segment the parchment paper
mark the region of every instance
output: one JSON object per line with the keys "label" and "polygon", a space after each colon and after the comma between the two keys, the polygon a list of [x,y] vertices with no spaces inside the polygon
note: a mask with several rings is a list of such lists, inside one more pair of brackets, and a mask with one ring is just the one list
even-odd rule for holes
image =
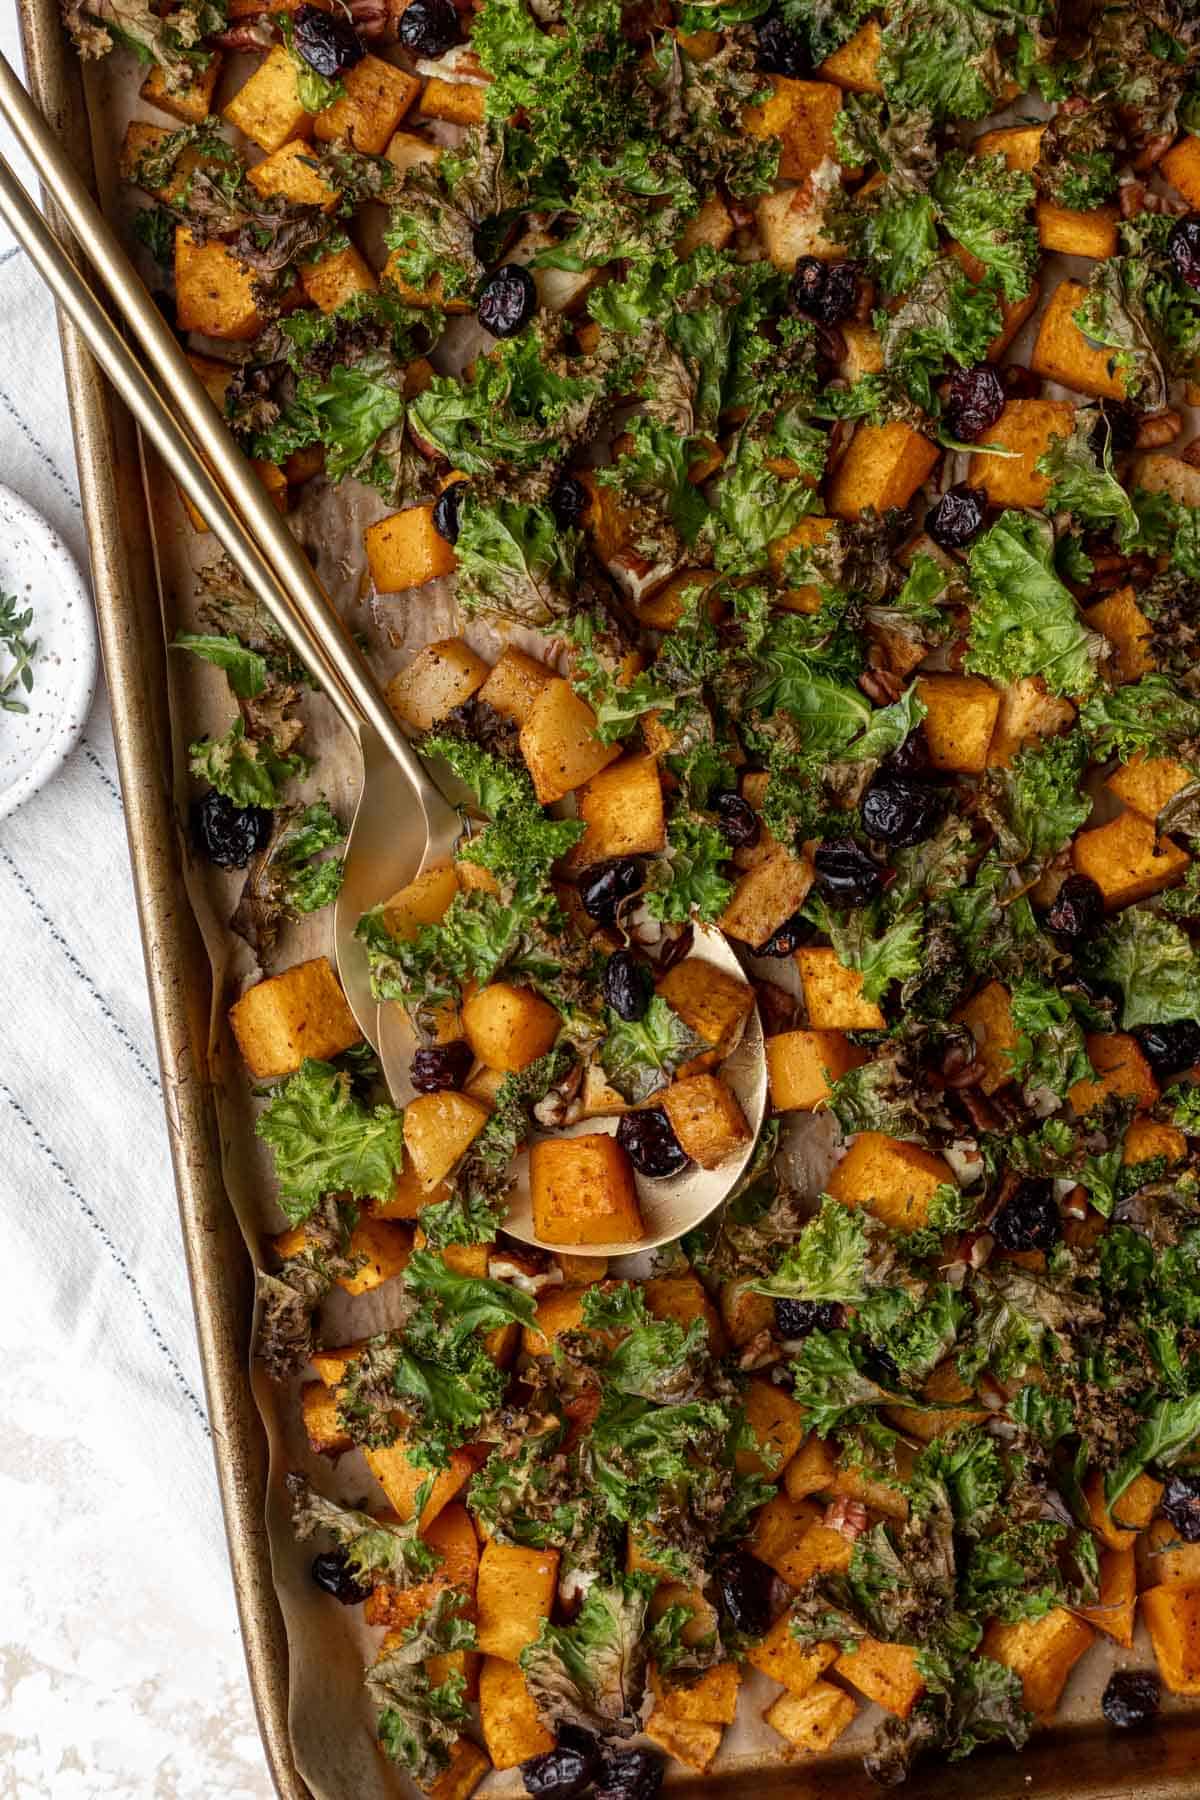
{"label": "parchment paper", "polygon": [[[290,1722],[297,1765],[318,1800],[380,1800],[415,1790],[378,1752],[361,1678],[384,1633],[361,1625],[358,1609],[340,1608],[314,1586],[308,1573],[315,1545],[295,1543],[282,1478],[296,1468],[341,1500],[381,1509],[387,1501],[357,1450],[333,1462],[311,1455],[300,1419],[299,1380],[277,1387],[255,1366],[251,1379],[272,1454],[268,1522],[277,1591],[286,1621],[290,1659]],[[373,491],[348,482],[335,494],[322,479],[312,483],[290,522],[351,629],[368,637],[372,667],[385,681],[428,641],[460,634],[492,662],[508,640],[545,656],[551,647],[536,634],[459,621],[449,581],[368,603],[362,531],[388,510]],[[227,1008],[261,973],[247,945],[227,927],[244,875],[216,871],[189,852],[189,890],[212,963],[211,1071],[218,1102],[223,1170],[231,1203],[255,1263],[268,1263],[266,1240],[287,1223],[274,1203],[270,1157],[253,1133],[258,1104],[228,1028]],[[169,478],[154,464],[143,468],[153,515],[165,637],[196,628],[197,570],[220,555],[215,538],[192,530]],[[119,54],[86,70],[97,168],[108,215],[126,223],[138,204],[117,177],[117,154],[130,117],[172,123],[139,100],[133,59]],[[236,708],[222,673],[182,652],[171,652],[169,674],[178,829],[187,843],[186,812],[193,790],[187,770],[187,744],[198,736],[224,732]],[[747,1669],[736,1724],[728,1730],[706,1786],[742,1796],[793,1753],[759,1715],[780,1690],[766,1678]],[[316,694],[303,701],[304,751],[318,760],[310,790],[323,792],[343,821],[351,817],[359,779],[357,754],[328,701]],[[829,1757],[803,1760],[803,1782],[789,1791],[851,1797],[875,1792],[857,1762],[882,1716],[867,1703]],[[1091,1723],[1097,1718],[1099,1694],[1113,1666],[1152,1666],[1153,1657],[1141,1626],[1135,1648],[1124,1653],[1104,1638],[1073,1672],[1059,1720]],[[335,1290],[322,1313],[322,1341],[335,1346],[394,1324],[396,1297],[387,1286],[354,1299]],[[832,1119],[792,1119],[784,1145],[796,1179],[815,1200],[840,1145]],[[264,974],[332,950],[332,914],[328,910],[284,929]],[[1046,299],[1064,274],[1086,282],[1092,265],[1080,259],[1047,258],[1039,307],[1006,357],[1026,361]],[[945,1772],[930,1767],[904,1788],[910,1800],[960,1786]],[[794,963],[750,961],[752,972],[799,990]],[[223,71],[216,107],[238,88],[252,64],[235,56]],[[498,1796],[524,1793],[518,1771],[490,1775],[479,1792]],[[989,125],[1045,114],[1028,101]],[[964,478],[965,456],[948,455],[945,484]],[[456,326],[459,357],[473,349],[470,321]],[[694,1785],[696,1778],[671,1762],[667,1785]],[[1078,395],[1048,385],[1047,393],[1077,401]],[[155,285],[154,265],[142,260],[149,283]],[[229,347],[199,344],[219,356]]]}

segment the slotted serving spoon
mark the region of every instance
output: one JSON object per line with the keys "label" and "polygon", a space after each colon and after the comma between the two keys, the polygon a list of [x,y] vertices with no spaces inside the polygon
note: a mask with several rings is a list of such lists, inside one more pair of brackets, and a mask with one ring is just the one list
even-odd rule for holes
{"label": "slotted serving spoon", "polygon": [[[365,953],[353,934],[360,915],[426,869],[449,858],[460,829],[460,819],[409,744],[301,548],[276,510],[114,234],[10,65],[0,55],[0,113],[29,157],[158,378],[144,369],[104,306],[3,158],[0,162],[0,213],[172,475],[335,707],[360,748],[363,781],[346,848],[345,877],[334,916],[338,972],[359,1027],[378,1051],[392,1098],[401,1105],[414,1094],[407,1072],[416,1038],[400,1005],[378,1005],[371,992]],[[669,1182],[638,1181],[648,1231],[636,1242],[587,1246],[609,1256],[641,1252],[678,1236],[710,1215],[742,1173],[766,1108],[766,1075],[761,1028],[755,1011],[726,1069],[753,1135],[742,1151],[713,1171],[694,1170]],[[505,1229],[534,1244],[525,1157],[517,1159],[512,1212]],[[740,966],[720,933],[704,933],[702,955],[744,980]],[[584,1121],[573,1130],[614,1131],[615,1118]]]}

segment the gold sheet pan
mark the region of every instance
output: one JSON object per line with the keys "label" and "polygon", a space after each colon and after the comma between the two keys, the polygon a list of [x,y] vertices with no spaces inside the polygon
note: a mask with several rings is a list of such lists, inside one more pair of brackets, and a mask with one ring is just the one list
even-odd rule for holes
{"label": "gold sheet pan", "polygon": [[[266,1529],[268,1447],[249,1380],[250,1264],[222,1176],[216,1105],[207,1065],[212,991],[210,962],[186,891],[173,793],[165,650],[150,527],[135,429],[113,399],[70,326],[62,327],[63,352],[145,960],[231,1567],[253,1695],[270,1775],[283,1800],[310,1800],[311,1791],[297,1771],[288,1730],[288,1657],[283,1620],[274,1589]],[[1200,1709],[1174,1702],[1151,1736],[1119,1735],[1103,1724],[1098,1680],[1079,1683],[1053,1732],[1041,1732],[1021,1757],[1002,1753],[922,1771],[900,1791],[910,1800],[1130,1800],[1197,1800],[1200,1795]],[[57,0],[19,0],[30,89],[85,177],[94,181],[93,132],[104,133],[105,120],[91,118],[80,73],[59,23]],[[766,1800],[865,1800],[878,1793],[854,1759],[836,1753],[799,1764],[748,1757],[704,1780],[685,1777],[669,1784],[672,1800],[756,1795]],[[1121,1660],[1145,1661],[1145,1648]]]}

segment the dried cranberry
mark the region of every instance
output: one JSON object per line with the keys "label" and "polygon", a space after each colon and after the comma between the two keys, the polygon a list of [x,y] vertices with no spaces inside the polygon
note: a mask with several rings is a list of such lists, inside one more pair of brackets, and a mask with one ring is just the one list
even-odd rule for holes
{"label": "dried cranberry", "polygon": [[477,305],[477,317],[480,324],[492,335],[499,338],[510,338],[521,330],[537,310],[537,290],[532,276],[525,266],[510,263],[503,266],[485,284]]}
{"label": "dried cranberry", "polygon": [[877,775],[865,792],[860,803],[860,814],[864,830],[873,840],[898,848],[909,847],[931,836],[939,824],[945,808],[945,796],[942,790],[900,775]]}
{"label": "dried cranberry", "polygon": [[210,861],[220,868],[244,868],[252,857],[266,842],[271,832],[273,816],[270,810],[254,806],[239,807],[214,788],[193,804],[190,813],[193,836],[197,846]]}
{"label": "dried cranberry", "polygon": [[399,42],[416,55],[431,58],[438,58],[460,41],[462,36],[458,13],[451,0],[410,0],[400,17],[398,32]]}
{"label": "dried cranberry", "polygon": [[793,274],[790,291],[793,303],[798,310],[827,325],[835,324],[848,315],[853,308],[857,297],[858,273],[856,266],[848,262],[828,263],[810,255],[798,258]]}
{"label": "dried cranberry", "polygon": [[1151,1724],[1159,1711],[1161,1696],[1159,1678],[1147,1671],[1121,1670],[1113,1673],[1104,1690],[1102,1698],[1102,1712],[1110,1724],[1121,1729],[1140,1729]]}
{"label": "dried cranberry", "polygon": [[928,511],[925,518],[925,529],[936,545],[948,551],[964,547],[977,535],[983,524],[987,502],[986,490],[959,483],[946,490]]}
{"label": "dried cranberry", "polygon": [[596,1777],[594,1800],[655,1800],[662,1788],[665,1768],[664,1761],[651,1752],[640,1749],[606,1749],[601,1750],[601,1767]]}
{"label": "dried cranberry", "polygon": [[559,1727],[556,1747],[552,1750],[527,1760],[519,1766],[526,1792],[534,1800],[573,1800],[586,1792],[594,1778],[599,1758],[599,1746],[590,1733],[569,1724]]}
{"label": "dried cranberry", "polygon": [[997,422],[1005,405],[1005,392],[999,374],[990,364],[982,363],[968,368],[957,370],[951,378],[946,403],[946,421],[950,434],[961,441],[975,442]]}
{"label": "dried cranberry", "polygon": [[451,545],[456,544],[459,534],[461,505],[470,484],[462,480],[453,482],[441,491],[433,507],[432,520],[435,529],[442,538]]}
{"label": "dried cranberry", "polygon": [[797,911],[782,923],[765,943],[753,953],[763,958],[779,958],[792,955],[806,939],[808,932],[808,925],[802,913]]}
{"label": "dried cranberry", "polygon": [[1160,1502],[1161,1509],[1173,1529],[1183,1542],[1192,1543],[1200,1542],[1200,1476],[1175,1474],[1168,1477]]}
{"label": "dried cranberry", "polygon": [[787,1340],[803,1337],[816,1330],[827,1331],[836,1329],[841,1322],[842,1308],[838,1302],[813,1302],[777,1297],[774,1301],[775,1328],[779,1336]]}
{"label": "dried cranberry", "polygon": [[293,44],[296,52],[318,74],[328,79],[333,79],[357,65],[366,54],[365,47],[350,21],[344,14],[326,12],[305,3],[293,13]]}
{"label": "dried cranberry", "polygon": [[664,1109],[655,1107],[638,1109],[623,1114],[619,1122],[616,1136],[619,1145],[625,1150],[637,1172],[648,1177],[667,1177],[679,1173],[690,1160],[680,1145]]}
{"label": "dried cranberry", "polygon": [[1200,214],[1189,214],[1177,220],[1172,228],[1167,241],[1167,254],[1175,272],[1187,285],[1200,288]]}
{"label": "dried cranberry", "polygon": [[1133,1034],[1147,1060],[1156,1074],[1173,1074],[1190,1068],[1200,1062],[1200,1022],[1192,1020],[1179,1021],[1136,1028]]}
{"label": "dried cranberry", "polygon": [[1134,408],[1122,402],[1111,400],[1101,400],[1098,416],[1091,432],[1089,442],[1094,455],[1101,457],[1107,447],[1115,454],[1134,449],[1139,427],[1139,416]]}
{"label": "dried cranberry", "polygon": [[916,779],[932,774],[932,763],[927,739],[922,727],[919,723],[905,738],[897,749],[889,754],[880,765],[880,773],[900,775]]}
{"label": "dried cranberry", "polygon": [[578,525],[588,507],[589,497],[586,487],[575,477],[568,474],[561,476],[549,496],[549,503],[557,523],[563,530]]}
{"label": "dried cranberry", "polygon": [[610,956],[604,970],[602,989],[605,1002],[622,1020],[633,1022],[641,1019],[647,1010],[653,991],[653,975],[648,966],[630,950],[620,950]]}
{"label": "dried cranberry", "polygon": [[882,878],[880,870],[869,854],[851,837],[847,836],[819,844],[814,851],[813,862],[816,878],[822,894],[829,901],[838,906],[862,906],[875,899],[882,892]]}
{"label": "dried cranberry", "polygon": [[726,841],[736,848],[749,848],[757,844],[761,835],[761,821],[747,801],[734,790],[721,791],[716,797],[714,804],[720,830]]}
{"label": "dried cranberry", "polygon": [[611,859],[597,864],[583,876],[580,888],[580,897],[585,910],[597,922],[604,925],[615,925],[619,903],[640,891],[643,881],[642,867],[636,858],[629,857]]}
{"label": "dried cranberry", "polygon": [[1061,1216],[1054,1196],[1052,1180],[1034,1177],[1022,1181],[991,1222],[990,1231],[1001,1248],[1013,1251],[1050,1250],[1061,1237]]}
{"label": "dried cranberry", "polygon": [[1047,913],[1046,922],[1049,929],[1074,939],[1089,937],[1098,929],[1104,917],[1104,903],[1102,891],[1093,879],[1085,875],[1073,873],[1064,880],[1053,903]]}
{"label": "dried cranberry", "polygon": [[753,1638],[764,1636],[771,1624],[771,1605],[774,1576],[770,1568],[747,1551],[734,1551],[720,1558],[716,1570],[716,1583],[721,1606],[736,1631]]}
{"label": "dried cranberry", "polygon": [[360,1604],[370,1596],[371,1587],[361,1585],[351,1570],[347,1554],[344,1550],[340,1549],[317,1555],[311,1564],[310,1575],[315,1584],[345,1605]]}
{"label": "dried cranberry", "polygon": [[413,1054],[410,1066],[410,1079],[416,1091],[425,1094],[460,1088],[470,1072],[473,1062],[473,1055],[466,1040],[458,1040],[446,1044],[418,1050]]}
{"label": "dried cranberry", "polygon": [[757,67],[766,72],[792,78],[802,78],[811,72],[812,65],[804,39],[773,12],[759,22],[757,28]]}

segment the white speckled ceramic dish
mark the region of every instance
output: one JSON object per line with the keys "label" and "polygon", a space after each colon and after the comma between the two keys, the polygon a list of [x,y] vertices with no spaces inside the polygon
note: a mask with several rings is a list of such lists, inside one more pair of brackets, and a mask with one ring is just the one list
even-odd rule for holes
{"label": "white speckled ceramic dish", "polygon": [[[39,643],[32,692],[18,694],[30,709],[24,715],[0,710],[0,820],[8,815],[55,774],[83,731],[95,687],[99,659],[91,598],[75,560],[49,524],[17,494],[0,483],[0,594],[15,594],[22,610],[31,605],[35,616],[28,635]],[[0,650],[0,670],[8,667],[7,654]]]}

